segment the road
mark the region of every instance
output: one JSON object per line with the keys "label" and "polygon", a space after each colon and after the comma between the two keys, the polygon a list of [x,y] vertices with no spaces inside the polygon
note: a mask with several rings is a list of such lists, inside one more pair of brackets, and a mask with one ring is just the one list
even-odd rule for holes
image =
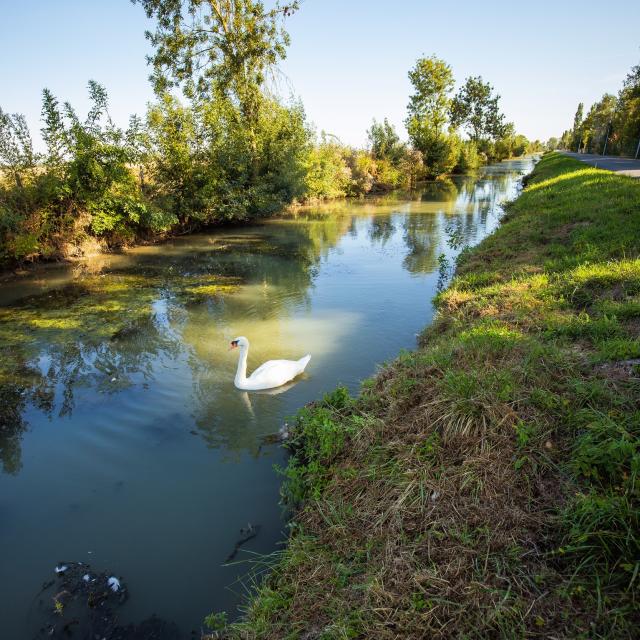
{"label": "road", "polygon": [[612,156],[605,156],[590,154],[581,154],[563,151],[564,154],[591,165],[595,167],[630,176],[640,179],[640,159],[637,160]]}

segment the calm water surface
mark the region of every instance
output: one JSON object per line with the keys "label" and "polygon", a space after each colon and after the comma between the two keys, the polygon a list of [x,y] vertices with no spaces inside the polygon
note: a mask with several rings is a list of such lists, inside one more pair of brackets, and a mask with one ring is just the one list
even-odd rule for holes
{"label": "calm water surface", "polygon": [[[464,244],[475,244],[496,227],[501,211],[498,203],[516,196],[519,178],[533,166],[529,159],[489,167],[478,177],[430,184],[421,192],[358,202],[339,202],[303,210],[296,215],[258,225],[180,238],[158,246],[144,247],[82,267],[52,267],[0,285],[1,392],[0,437],[0,619],[3,638],[30,638],[41,619],[36,596],[59,560],[81,561],[123,577],[132,596],[120,611],[122,621],[139,621],[155,613],[178,624],[186,637],[210,611],[227,610],[233,618],[244,591],[241,580],[251,566],[246,561],[278,549],[286,528],[278,502],[279,478],[272,467],[285,462],[283,449],[263,441],[301,406],[342,382],[352,390],[381,363],[415,344],[415,335],[432,319],[432,300],[440,277],[438,255],[453,259]],[[268,359],[313,356],[306,375],[281,394],[241,393],[233,387],[237,353],[227,352],[228,341],[240,334],[250,338],[249,370]],[[260,526],[259,535],[241,548],[234,565],[223,566],[247,522]]]}

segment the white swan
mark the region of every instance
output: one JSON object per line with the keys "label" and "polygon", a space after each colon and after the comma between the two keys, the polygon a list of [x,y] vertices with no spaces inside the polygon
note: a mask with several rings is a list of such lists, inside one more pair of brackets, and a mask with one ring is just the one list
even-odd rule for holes
{"label": "white swan", "polygon": [[269,360],[258,368],[247,378],[246,373],[249,342],[246,337],[241,336],[230,342],[230,350],[240,348],[240,354],[237,371],[234,381],[235,386],[240,390],[254,391],[274,388],[285,384],[303,372],[312,356],[307,355],[297,361],[285,360]]}

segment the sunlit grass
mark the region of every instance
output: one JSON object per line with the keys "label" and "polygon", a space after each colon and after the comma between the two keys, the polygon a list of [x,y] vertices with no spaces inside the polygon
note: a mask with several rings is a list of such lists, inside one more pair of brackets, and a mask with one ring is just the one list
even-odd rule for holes
{"label": "sunlit grass", "polygon": [[476,249],[465,253],[451,286],[437,297],[438,312],[434,325],[422,334],[418,351],[403,353],[365,384],[355,400],[339,389],[299,415],[284,487],[285,498],[298,507],[288,548],[248,605],[246,620],[229,630],[231,638],[387,638],[396,637],[463,638],[498,637],[631,638],[637,630],[640,575],[640,411],[640,182],[589,167],[558,154],[549,154],[537,166],[520,198],[509,206],[502,226]]}

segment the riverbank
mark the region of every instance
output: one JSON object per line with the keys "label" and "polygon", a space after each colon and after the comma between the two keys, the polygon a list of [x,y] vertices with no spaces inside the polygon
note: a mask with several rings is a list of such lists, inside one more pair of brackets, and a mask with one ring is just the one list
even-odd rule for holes
{"label": "riverbank", "polygon": [[[111,244],[104,240],[83,232],[74,239],[67,239],[54,247],[50,247],[42,254],[34,254],[22,261],[2,262],[2,243],[0,237],[0,284],[24,276],[44,273],[50,268],[62,265],[69,265],[93,272],[100,268],[110,256],[126,255],[130,251],[140,247],[150,247],[170,242],[180,237],[255,227],[271,220],[298,214],[315,207],[329,205],[338,209],[347,203],[369,202],[373,203],[388,196],[411,198],[416,192],[436,187],[441,190],[452,184],[453,179],[477,177],[493,165],[487,163],[475,171],[462,174],[448,174],[432,180],[422,180],[413,188],[401,186],[348,196],[343,194],[333,197],[311,197],[284,205],[275,212],[269,215],[244,219],[228,219],[200,226],[186,227],[176,227],[155,232],[148,229],[139,235],[131,234],[113,239]],[[529,156],[499,160],[496,165],[506,162],[525,159]]]}
{"label": "riverbank", "polygon": [[640,622],[637,605],[640,511],[638,503],[640,355],[640,185],[635,180],[591,168],[555,153],[541,159],[521,196],[510,206],[500,228],[475,249],[465,252],[451,286],[437,297],[438,316],[421,337],[418,350],[403,353],[366,383],[356,399],[340,388],[298,414],[283,491],[288,503],[298,506],[288,546],[247,608],[245,621],[226,630],[229,638],[631,637]]}

